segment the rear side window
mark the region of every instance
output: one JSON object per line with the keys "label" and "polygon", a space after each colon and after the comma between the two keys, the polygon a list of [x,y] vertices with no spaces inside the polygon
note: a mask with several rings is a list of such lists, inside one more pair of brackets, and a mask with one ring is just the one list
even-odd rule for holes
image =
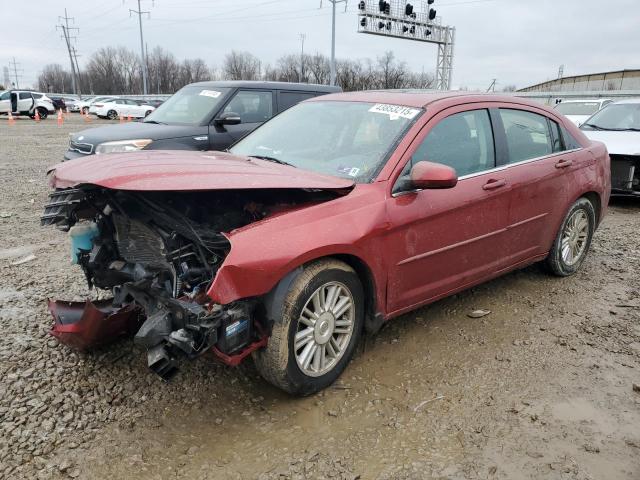
{"label": "rear side window", "polygon": [[582,146],[569,131],[565,128],[561,126],[561,131],[564,142],[565,148],[567,150],[571,150],[578,149],[582,148]]}
{"label": "rear side window", "polygon": [[551,136],[553,148],[553,153],[559,152],[565,150],[563,146],[562,139],[560,132],[560,127],[555,121],[549,120],[549,124],[551,131]]}
{"label": "rear side window", "polygon": [[32,94],[33,98],[39,99],[42,98],[43,94],[40,94],[34,93]]}
{"label": "rear side window", "polygon": [[1,95],[0,96],[0,100],[9,100],[10,98],[10,92],[8,91],[6,92],[5,92]]}
{"label": "rear side window", "polygon": [[264,122],[272,117],[273,113],[272,91],[239,91],[223,110],[225,113],[230,112],[236,113],[240,116],[242,123],[259,123]]}
{"label": "rear side window", "polygon": [[492,128],[489,115],[487,110],[473,110],[455,114],[445,118],[435,125],[413,155],[410,162],[412,165],[420,161],[429,161],[447,165],[455,169],[458,176],[463,176],[494,168],[495,164],[495,154]]}
{"label": "rear side window", "polygon": [[19,99],[27,99],[32,98],[32,97],[31,93],[27,92],[20,92],[19,95]]}
{"label": "rear side window", "polygon": [[281,91],[279,94],[278,109],[280,113],[294,105],[310,98],[314,98],[318,94],[307,92],[294,92]]}
{"label": "rear side window", "polygon": [[500,109],[499,112],[504,126],[508,149],[508,163],[515,163],[531,159],[545,156],[553,153],[553,142],[547,121],[547,117],[526,111],[510,109]]}

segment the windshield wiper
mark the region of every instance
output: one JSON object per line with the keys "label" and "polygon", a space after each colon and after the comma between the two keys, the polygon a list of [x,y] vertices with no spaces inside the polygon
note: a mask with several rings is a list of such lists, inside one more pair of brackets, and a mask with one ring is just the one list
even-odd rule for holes
{"label": "windshield wiper", "polygon": [[143,123],[158,124],[168,125],[164,122],[157,121],[155,120],[144,120]]}
{"label": "windshield wiper", "polygon": [[272,162],[277,163],[282,165],[293,166],[291,167],[297,168],[296,166],[292,164],[274,157],[269,156],[255,155],[250,155],[249,157],[253,158],[257,158],[263,160]]}
{"label": "windshield wiper", "polygon": [[592,128],[596,130],[605,130],[605,129],[594,124],[586,123],[584,123],[580,126],[586,126]]}

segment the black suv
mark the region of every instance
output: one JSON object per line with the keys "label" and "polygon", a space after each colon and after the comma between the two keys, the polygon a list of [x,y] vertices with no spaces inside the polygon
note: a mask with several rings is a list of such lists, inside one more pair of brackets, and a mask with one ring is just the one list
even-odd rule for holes
{"label": "black suv", "polygon": [[153,112],[141,121],[84,130],[71,136],[69,148],[64,157],[68,160],[92,154],[126,152],[146,149],[223,150],[275,115],[304,100],[317,96],[342,91],[339,87],[309,84],[245,81],[211,81],[191,84],[183,87]]}

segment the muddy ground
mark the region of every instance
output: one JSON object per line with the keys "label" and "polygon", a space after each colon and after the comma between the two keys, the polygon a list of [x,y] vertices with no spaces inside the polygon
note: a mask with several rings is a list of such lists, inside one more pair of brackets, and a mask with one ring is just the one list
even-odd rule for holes
{"label": "muddy ground", "polygon": [[[598,233],[582,272],[566,280],[548,276],[534,265],[397,319],[365,342],[336,386],[306,399],[289,398],[263,381],[250,363],[238,368],[225,367],[209,356],[185,364],[171,384],[164,384],[146,369],[146,355],[128,340],[89,355],[77,354],[45,334],[51,323],[45,298],[82,299],[96,294],[87,290],[80,269],[71,266],[64,232],[38,226],[47,191],[45,169],[60,159],[67,146],[67,133],[90,126],[75,114],[60,128],[54,118],[38,123],[20,118],[12,127],[0,116],[0,463],[1,478],[272,479],[640,479],[640,393],[632,388],[640,382],[640,201],[615,201]],[[490,309],[490,315],[475,320],[466,316],[472,309]]]}

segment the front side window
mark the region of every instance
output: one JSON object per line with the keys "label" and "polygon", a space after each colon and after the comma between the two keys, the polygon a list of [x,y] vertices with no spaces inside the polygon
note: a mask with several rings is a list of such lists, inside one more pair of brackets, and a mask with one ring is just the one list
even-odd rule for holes
{"label": "front side window", "polygon": [[444,164],[454,168],[459,177],[494,168],[495,164],[495,153],[492,128],[488,111],[483,109],[458,113],[447,117],[434,126],[422,143],[411,157],[411,165],[419,161],[427,161]]}
{"label": "front side window", "polygon": [[531,159],[545,156],[553,153],[553,142],[547,121],[547,117],[527,111],[510,109],[500,109],[499,112],[504,126],[508,149],[508,163],[515,163]]}
{"label": "front side window", "polygon": [[231,112],[239,114],[242,123],[261,123],[266,121],[272,117],[272,106],[273,108],[272,92],[268,91],[239,91],[229,103],[225,107],[223,113],[227,113]]}
{"label": "front side window", "polygon": [[351,179],[357,183],[367,183],[373,181],[395,147],[422,111],[422,109],[395,105],[342,101],[315,101],[295,105],[261,126],[230,148],[232,154],[269,159],[287,163],[295,167],[320,173]]}

